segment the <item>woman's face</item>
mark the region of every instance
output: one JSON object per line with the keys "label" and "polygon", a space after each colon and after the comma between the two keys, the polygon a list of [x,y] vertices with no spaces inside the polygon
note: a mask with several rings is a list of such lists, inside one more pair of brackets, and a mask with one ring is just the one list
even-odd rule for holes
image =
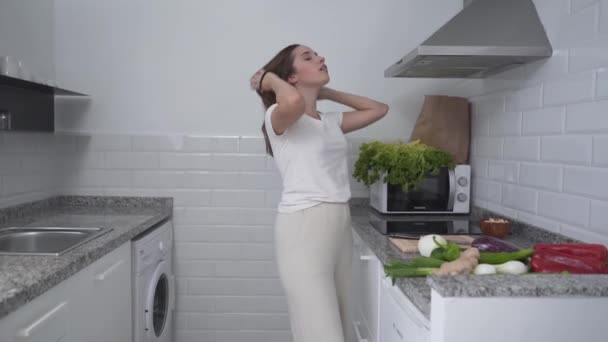
{"label": "woman's face", "polygon": [[293,52],[295,73],[289,77],[289,83],[302,87],[322,87],[328,83],[330,79],[327,67],[325,64],[325,58],[319,55],[309,47],[303,46],[299,46],[293,50]]}

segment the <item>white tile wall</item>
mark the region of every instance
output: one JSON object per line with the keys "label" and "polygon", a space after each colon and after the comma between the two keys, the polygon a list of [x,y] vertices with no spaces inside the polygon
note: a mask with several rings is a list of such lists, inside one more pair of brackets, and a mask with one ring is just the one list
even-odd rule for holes
{"label": "white tile wall", "polygon": [[[175,250],[175,271],[177,278],[177,341],[291,341],[289,318],[274,258],[274,221],[281,190],[281,181],[273,160],[265,155],[265,145],[262,137],[130,135],[58,135],[20,134],[0,134],[0,205],[7,205],[45,197],[55,194],[151,196],[170,196],[174,198]],[[360,144],[370,139],[351,139],[349,160],[356,160]],[[351,180],[353,196],[367,196],[367,188]]]}
{"label": "white tile wall", "polygon": [[550,59],[530,64],[484,81],[485,87],[471,86],[468,93],[473,104],[472,154],[474,198],[476,204],[538,226],[584,240],[608,243],[608,123],[608,0],[533,0],[555,51]]}

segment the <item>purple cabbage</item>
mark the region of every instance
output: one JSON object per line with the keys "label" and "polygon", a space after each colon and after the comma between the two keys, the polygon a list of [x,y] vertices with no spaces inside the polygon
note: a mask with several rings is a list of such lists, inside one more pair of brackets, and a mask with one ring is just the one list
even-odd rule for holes
{"label": "purple cabbage", "polygon": [[478,251],[493,252],[514,252],[520,250],[517,246],[503,240],[488,236],[482,236],[477,238],[472,242],[471,246],[480,250]]}

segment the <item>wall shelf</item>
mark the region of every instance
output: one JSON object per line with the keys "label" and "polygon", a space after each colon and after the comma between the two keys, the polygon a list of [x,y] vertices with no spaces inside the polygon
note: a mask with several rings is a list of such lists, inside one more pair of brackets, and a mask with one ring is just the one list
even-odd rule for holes
{"label": "wall shelf", "polygon": [[5,86],[27,90],[40,93],[41,94],[50,94],[60,96],[78,96],[80,97],[88,95],[70,90],[64,89],[59,87],[55,87],[30,81],[24,80],[17,78],[10,77],[5,75],[0,75],[0,86]]}

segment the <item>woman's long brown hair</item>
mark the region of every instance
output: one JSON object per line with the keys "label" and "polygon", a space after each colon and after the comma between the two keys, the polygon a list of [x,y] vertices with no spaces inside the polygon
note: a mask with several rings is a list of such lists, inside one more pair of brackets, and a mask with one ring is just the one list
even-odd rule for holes
{"label": "woman's long brown hair", "polygon": [[[280,78],[286,81],[295,71],[293,64],[294,61],[293,50],[301,44],[293,44],[284,48],[263,67],[264,70],[275,74]],[[276,103],[276,94],[272,91],[263,91],[258,90],[258,95],[259,93],[266,111],[272,104]],[[271,156],[273,156],[272,148],[269,139],[264,119],[261,129],[263,133],[265,141],[267,153]]]}

